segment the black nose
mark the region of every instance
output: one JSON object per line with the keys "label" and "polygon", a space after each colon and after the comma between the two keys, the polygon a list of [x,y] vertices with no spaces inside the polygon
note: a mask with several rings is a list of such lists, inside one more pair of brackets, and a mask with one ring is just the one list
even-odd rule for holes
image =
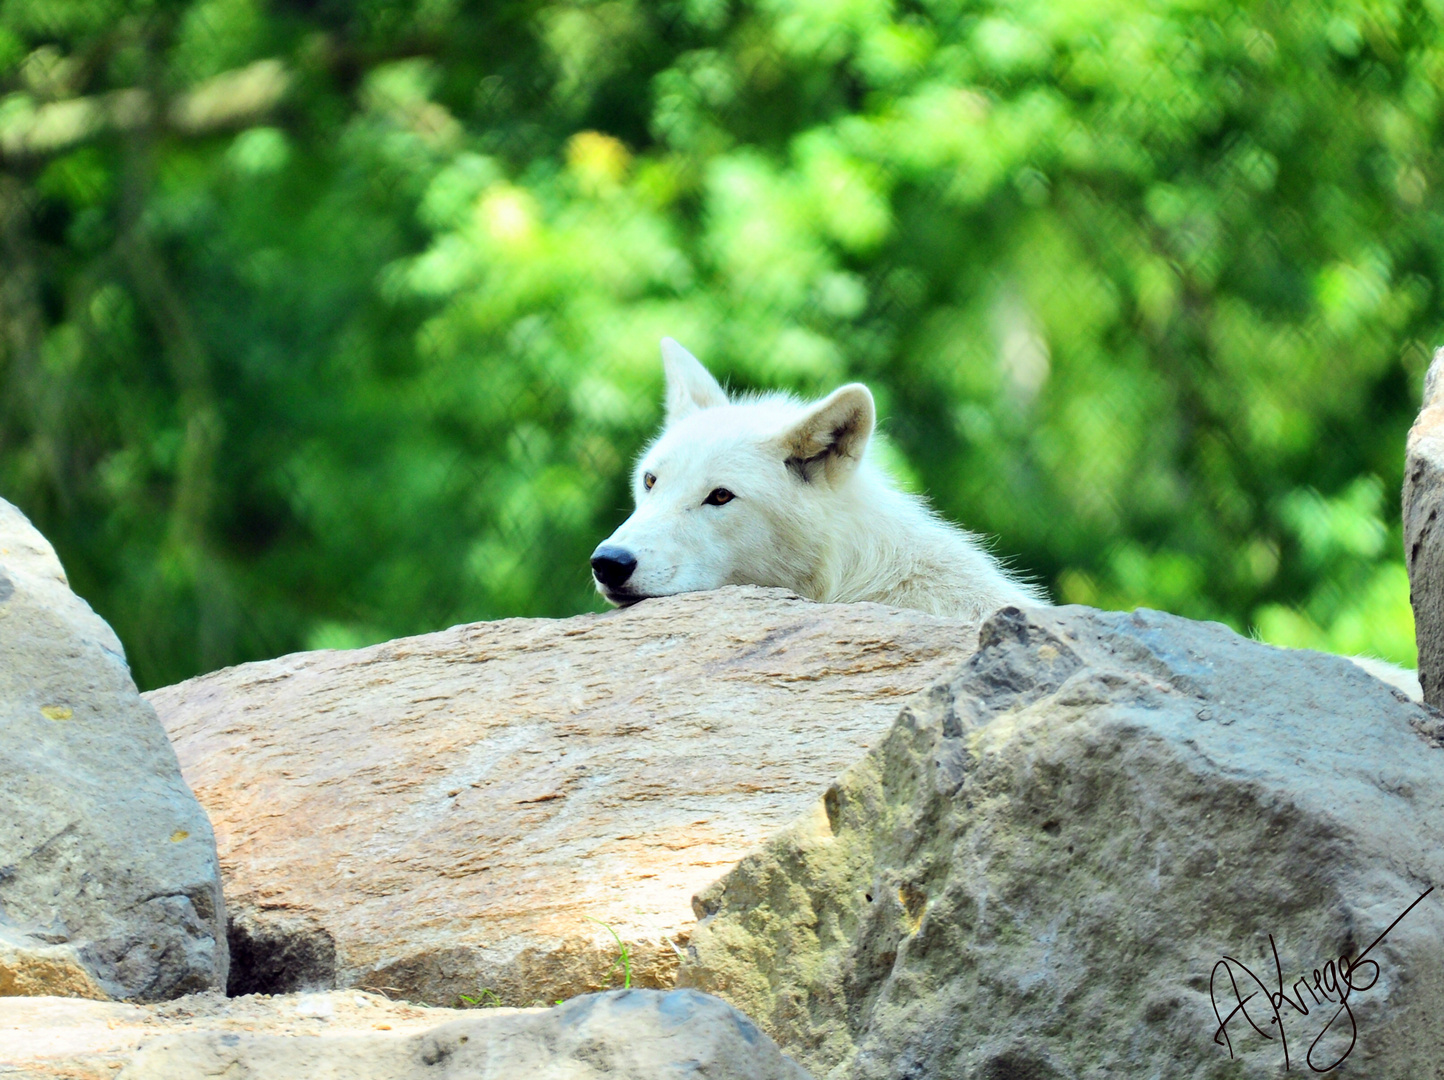
{"label": "black nose", "polygon": [[603,545],[597,548],[591,559],[592,570],[597,581],[609,588],[618,588],[626,582],[636,568],[637,560],[631,553],[619,547]]}

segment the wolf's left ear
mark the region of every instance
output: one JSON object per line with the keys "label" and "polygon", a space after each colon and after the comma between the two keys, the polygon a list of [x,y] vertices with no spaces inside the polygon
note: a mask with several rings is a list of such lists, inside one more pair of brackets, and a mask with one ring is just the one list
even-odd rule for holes
{"label": "wolf's left ear", "polygon": [[726,405],[728,400],[725,392],[716,380],[691,353],[672,338],[662,338],[661,346],[666,384],[666,420],[671,422],[698,410]]}
{"label": "wolf's left ear", "polygon": [[859,465],[875,424],[875,407],[873,397],[865,385],[856,383],[842,386],[813,408],[780,437],[787,467],[805,482],[814,482],[820,479],[831,485],[839,484]]}

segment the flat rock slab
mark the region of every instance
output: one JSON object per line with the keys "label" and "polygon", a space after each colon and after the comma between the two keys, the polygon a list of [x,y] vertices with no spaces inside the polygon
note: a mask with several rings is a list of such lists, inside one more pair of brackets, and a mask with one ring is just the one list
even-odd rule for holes
{"label": "flat rock slab", "polygon": [[[1268,647],[1218,626],[1142,610],[1132,614],[1073,608],[999,611],[982,626],[980,649],[955,673],[909,703],[886,738],[794,824],[697,897],[701,916],[678,982],[721,995],[753,1017],[808,1069],[830,1080],[1131,1077],[1264,1078],[1319,1072],[1342,1060],[1336,1075],[1401,1080],[1438,1076],[1444,1055],[1444,897],[1444,855],[1444,757],[1438,716],[1339,657]],[[1354,966],[1348,1011],[1341,1006],[1339,958]]]}
{"label": "flat rock slab", "polygon": [[120,644],[110,627],[71,591],[54,550],[14,506],[0,499],[0,995],[56,994],[155,1001],[226,985],[227,974],[226,926],[216,854],[209,822],[184,782],[174,753],[151,706],[139,697]]}
{"label": "flat rock slab", "polygon": [[50,998],[0,1000],[0,1076],[26,1080],[187,1080],[221,1076],[234,1080],[548,1080],[808,1080],[808,1075],[743,1015],[719,999],[692,991],[625,990],[579,997],[549,1009],[484,1008],[464,1011],[409,1006],[355,991],[226,999],[217,995],[189,997],[161,1007],[138,1008]]}
{"label": "flat rock slab", "polygon": [[477,624],[355,651],[307,653],[222,671],[148,694],[177,748],[183,771],[214,822],[232,923],[233,992],[294,990],[304,986],[358,986],[445,1006],[487,990],[508,1006],[548,1002],[622,982],[617,934],[627,948],[634,985],[668,987],[694,919],[689,899],[755,845],[793,819],[888,729],[902,700],[958,665],[975,647],[975,625],[873,605],[816,605],[776,591],[742,587],[655,600],[603,615]]}
{"label": "flat rock slab", "polygon": [[218,993],[192,995],[161,1004],[140,1005],[46,997],[0,998],[0,1078],[65,1078],[69,1080],[112,1080],[144,1050],[159,1042],[194,1036],[238,1042],[241,1035],[293,1039],[365,1038],[381,1048],[472,1014],[459,1010],[426,1008],[391,1001],[381,996],[350,990],[308,994],[228,998]]}

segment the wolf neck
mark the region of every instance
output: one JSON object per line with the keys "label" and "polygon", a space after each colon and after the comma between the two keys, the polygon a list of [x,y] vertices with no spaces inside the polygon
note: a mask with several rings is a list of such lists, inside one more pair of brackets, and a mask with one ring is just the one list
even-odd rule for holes
{"label": "wolf neck", "polygon": [[1034,587],[1015,581],[973,536],[937,517],[920,499],[892,490],[877,472],[865,465],[839,490],[823,536],[819,536],[819,558],[811,578],[800,592],[822,602],[868,601],[976,620],[1006,605],[1046,602]]}

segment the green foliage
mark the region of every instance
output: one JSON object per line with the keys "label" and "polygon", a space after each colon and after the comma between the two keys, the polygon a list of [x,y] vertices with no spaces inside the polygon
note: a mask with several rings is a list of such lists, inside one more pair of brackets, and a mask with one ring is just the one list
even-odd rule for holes
{"label": "green foliage", "polygon": [[614,972],[620,969],[624,977],[623,988],[630,989],[632,976],[631,967],[631,960],[629,948],[613,927],[597,919],[587,916],[582,917],[588,921],[592,921],[607,930],[616,942],[619,949],[619,955],[613,966],[608,973],[608,977]]}
{"label": "green foliage", "polygon": [[[373,1],[357,4],[192,0],[137,4],[13,0],[0,8],[0,485],[56,543],[77,587],[121,633],[142,686],[296,648],[349,646],[466,620],[596,610],[585,557],[625,514],[628,463],[660,419],[658,338],[675,335],[735,386],[819,392],[858,377],[878,392],[892,462],[948,516],[987,534],[1063,601],[1161,607],[1295,644],[1414,658],[1397,514],[1403,442],[1430,347],[1438,340],[1444,228],[1439,191],[1444,50],[1438,12],[1420,0],[1033,2],[825,0]],[[280,61],[285,95],[247,111],[236,72],[264,88],[262,60]],[[91,102],[86,128],[49,107]]]}

